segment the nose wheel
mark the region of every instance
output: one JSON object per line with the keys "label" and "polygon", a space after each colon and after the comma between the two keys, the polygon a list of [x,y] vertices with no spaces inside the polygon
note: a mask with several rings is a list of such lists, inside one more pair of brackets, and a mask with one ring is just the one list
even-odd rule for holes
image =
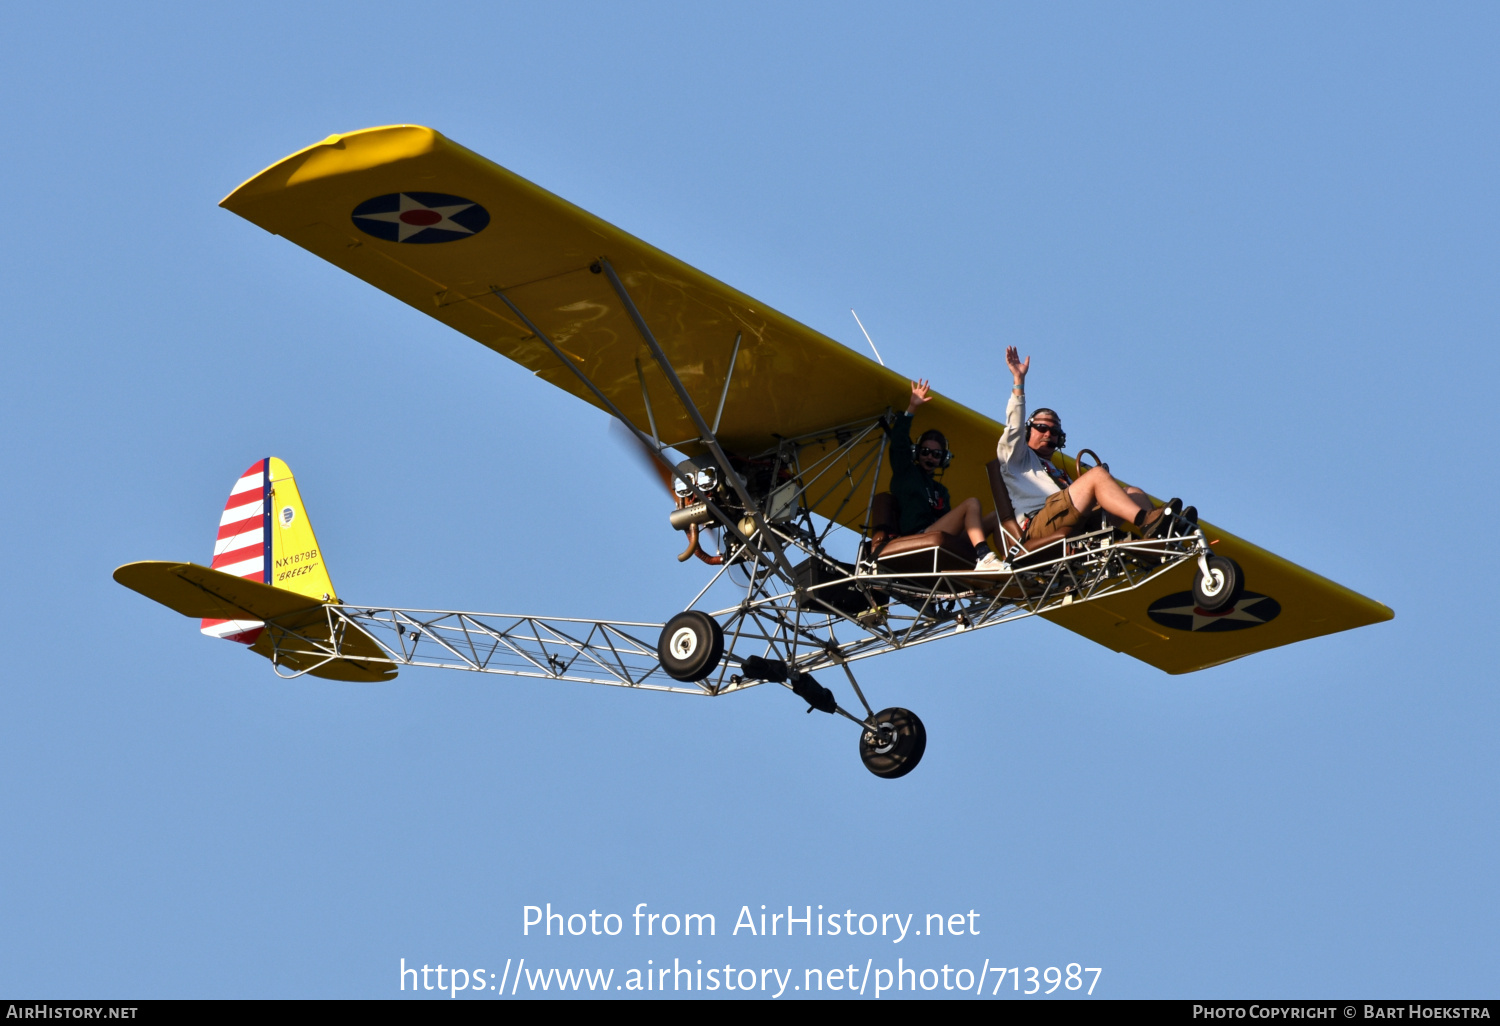
{"label": "nose wheel", "polygon": [[904,776],[916,767],[925,752],[926,740],[925,728],[917,715],[904,708],[892,707],[873,715],[873,726],[867,725],[860,737],[859,746],[860,756],[867,769],[877,776],[888,779]]}

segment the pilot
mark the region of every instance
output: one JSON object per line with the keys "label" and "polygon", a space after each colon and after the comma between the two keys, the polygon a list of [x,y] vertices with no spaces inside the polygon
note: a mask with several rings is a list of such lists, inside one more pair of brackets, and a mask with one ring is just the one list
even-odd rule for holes
{"label": "pilot", "polygon": [[996,447],[1004,480],[1013,505],[1023,525],[1022,540],[1073,532],[1087,515],[1099,509],[1139,528],[1144,539],[1156,537],[1168,524],[1167,511],[1179,512],[1196,523],[1196,508],[1182,509],[1181,500],[1173,498],[1163,507],[1156,507],[1145,493],[1136,487],[1119,485],[1103,465],[1091,468],[1074,481],[1050,461],[1054,452],[1065,444],[1066,437],[1056,411],[1040,407],[1026,421],[1024,385],[1031,357],[1021,360],[1015,347],[1008,346],[1004,358],[1013,378],[1004,431]]}
{"label": "pilot", "polygon": [[911,397],[906,413],[896,417],[889,434],[892,466],[891,492],[897,501],[900,511],[899,535],[907,535],[939,531],[951,534],[966,533],[976,552],[979,570],[998,567],[999,563],[986,541],[986,535],[999,530],[996,514],[984,515],[979,501],[971,497],[953,506],[947,489],[935,476],[936,472],[946,467],[950,459],[945,436],[935,429],[926,430],[919,438],[913,451],[910,430],[916,412],[931,399],[927,380],[911,381]]}

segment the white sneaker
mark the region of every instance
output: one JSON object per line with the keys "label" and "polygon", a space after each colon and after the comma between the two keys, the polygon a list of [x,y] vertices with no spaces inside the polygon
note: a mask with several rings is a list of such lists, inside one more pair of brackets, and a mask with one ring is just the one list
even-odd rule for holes
{"label": "white sneaker", "polygon": [[1005,564],[992,552],[988,553],[976,563],[975,571],[980,572],[998,572],[1005,569]]}

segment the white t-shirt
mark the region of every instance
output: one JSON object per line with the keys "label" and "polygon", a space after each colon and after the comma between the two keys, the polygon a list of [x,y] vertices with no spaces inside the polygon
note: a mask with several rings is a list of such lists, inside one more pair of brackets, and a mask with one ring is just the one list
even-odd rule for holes
{"label": "white t-shirt", "polygon": [[1035,514],[1045,503],[1050,496],[1062,490],[1045,469],[1043,459],[1028,445],[1024,396],[1012,390],[1007,407],[1005,427],[997,445],[997,456],[1001,462],[1003,478],[1016,513],[1023,520]]}

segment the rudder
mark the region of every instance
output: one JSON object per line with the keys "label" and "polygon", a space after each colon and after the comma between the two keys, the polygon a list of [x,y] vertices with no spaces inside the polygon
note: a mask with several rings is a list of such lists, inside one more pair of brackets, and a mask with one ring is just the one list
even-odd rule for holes
{"label": "rudder", "polygon": [[[269,519],[270,493],[270,476],[267,471],[270,458],[264,458],[251,465],[235,482],[222,513],[213,552],[212,569],[259,583],[267,583],[267,573],[271,563]],[[262,621],[206,619],[201,620],[200,630],[207,635],[252,646],[264,628]]]}

